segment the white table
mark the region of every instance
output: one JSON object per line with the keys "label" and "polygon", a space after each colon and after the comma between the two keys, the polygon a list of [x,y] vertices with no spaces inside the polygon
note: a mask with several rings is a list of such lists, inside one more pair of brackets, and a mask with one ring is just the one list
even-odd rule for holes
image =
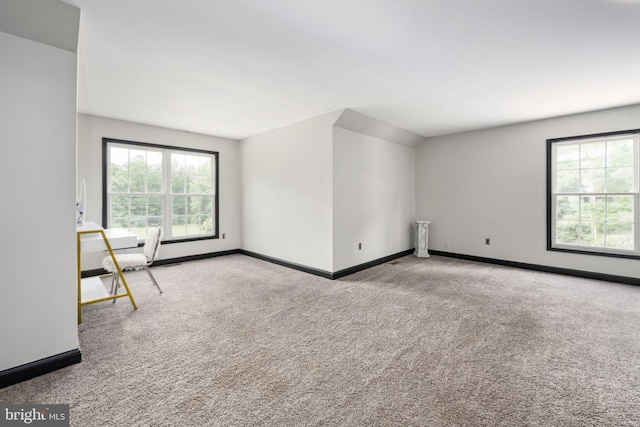
{"label": "white table", "polygon": [[[82,226],[78,225],[76,228],[76,232],[87,231],[103,230],[110,244],[112,249],[120,249],[137,247],[138,243],[138,236],[135,234],[123,229],[105,229],[93,222],[87,222]],[[81,236],[81,245],[83,253],[91,252],[106,251],[107,249],[106,245],[100,233],[93,234],[86,234]]]}
{"label": "white table", "polygon": [[96,223],[91,222],[87,222],[83,225],[77,225],[78,246],[77,250],[78,262],[78,323],[81,323],[82,315],[82,306],[128,296],[135,311],[137,306],[129,289],[128,285],[120,268],[118,267],[120,278],[126,290],[125,294],[111,295],[105,287],[100,277],[81,278],[81,253],[101,251],[108,251],[115,261],[114,249],[122,249],[126,248],[137,247],[138,243],[138,239],[137,235],[126,230],[120,229],[104,229]]}

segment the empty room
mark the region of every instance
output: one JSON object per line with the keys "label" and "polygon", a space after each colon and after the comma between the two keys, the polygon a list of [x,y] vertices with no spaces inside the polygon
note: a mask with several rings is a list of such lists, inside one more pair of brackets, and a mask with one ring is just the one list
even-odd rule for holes
{"label": "empty room", "polygon": [[640,59],[640,0],[490,0],[486,2],[429,0],[235,0],[0,0],[0,143],[2,147],[0,245],[0,425],[139,426],[640,426]]}

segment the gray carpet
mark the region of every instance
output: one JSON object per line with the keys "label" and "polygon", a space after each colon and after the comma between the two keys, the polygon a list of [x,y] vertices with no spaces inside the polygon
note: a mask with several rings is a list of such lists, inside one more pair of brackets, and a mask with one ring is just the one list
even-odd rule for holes
{"label": "gray carpet", "polygon": [[333,282],[241,255],[235,255],[152,269],[165,293],[160,296],[143,271],[127,274],[140,309],[135,313],[126,300],[85,307],[80,336],[83,363],[0,390],[0,401],[7,403],[70,403],[72,426],[486,426],[640,426],[640,287],[567,277],[437,257],[422,259],[409,256]]}

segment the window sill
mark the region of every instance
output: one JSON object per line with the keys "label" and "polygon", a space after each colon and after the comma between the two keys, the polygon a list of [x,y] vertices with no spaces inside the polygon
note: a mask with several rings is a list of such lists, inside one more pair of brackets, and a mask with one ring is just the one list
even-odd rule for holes
{"label": "window sill", "polygon": [[636,252],[606,252],[587,250],[582,249],[573,247],[548,247],[547,250],[550,251],[578,254],[588,255],[609,257],[631,259],[640,259],[640,255]]}

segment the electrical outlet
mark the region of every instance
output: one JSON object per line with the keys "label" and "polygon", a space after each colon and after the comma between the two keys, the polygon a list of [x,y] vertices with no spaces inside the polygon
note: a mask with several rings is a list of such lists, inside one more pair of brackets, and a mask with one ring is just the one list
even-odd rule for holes
{"label": "electrical outlet", "polygon": [[449,241],[445,241],[444,243],[444,247],[445,249],[449,249],[450,247],[450,243]]}
{"label": "electrical outlet", "polygon": [[490,242],[490,238],[485,238],[485,245],[489,245],[491,244]]}
{"label": "electrical outlet", "polygon": [[358,246],[358,250],[361,250],[362,248],[362,243],[359,243]]}
{"label": "electrical outlet", "polygon": [[222,239],[225,239],[226,238],[226,234],[224,232],[222,235]]}

